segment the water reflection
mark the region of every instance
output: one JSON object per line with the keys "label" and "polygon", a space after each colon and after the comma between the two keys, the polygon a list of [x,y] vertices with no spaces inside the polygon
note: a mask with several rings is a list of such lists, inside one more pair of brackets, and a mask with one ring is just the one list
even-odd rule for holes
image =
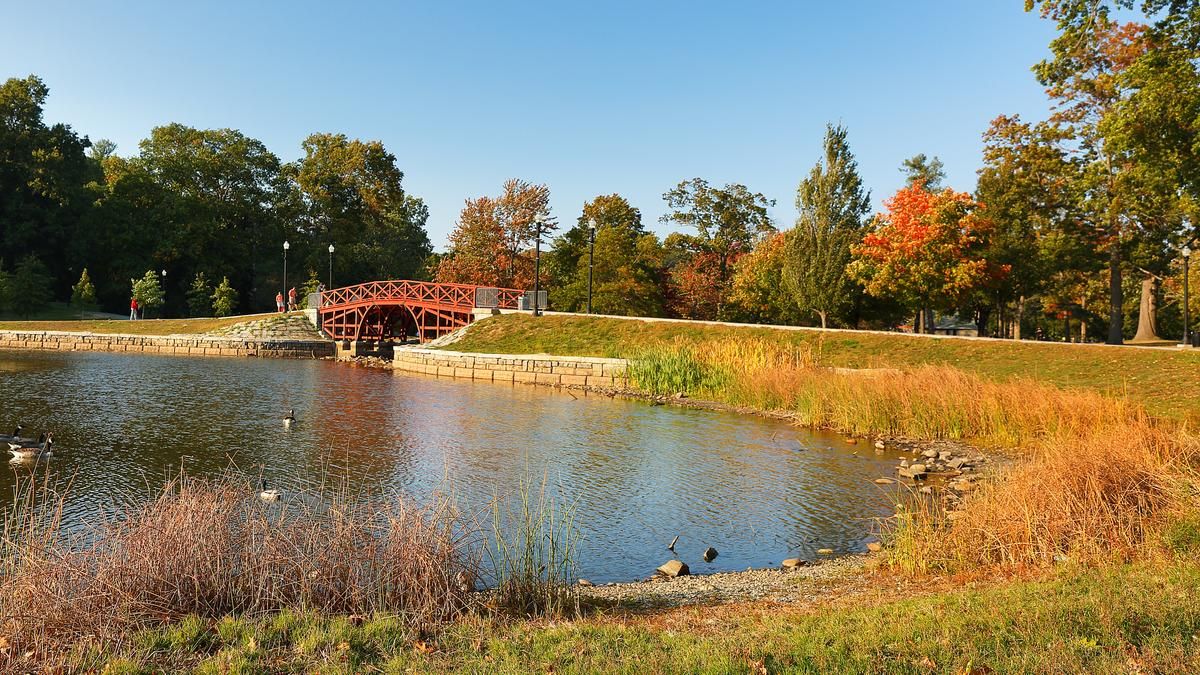
{"label": "water reflection", "polygon": [[[776,564],[790,555],[812,556],[817,548],[862,551],[872,518],[885,513],[888,499],[870,479],[887,474],[895,460],[843,443],[837,438],[758,418],[562,393],[540,388],[445,380],[350,367],[334,362],[179,358],[141,355],[0,353],[0,429],[22,421],[28,430],[53,429],[60,449],[45,469],[73,482],[66,517],[80,523],[127,493],[146,494],[185,465],[190,473],[219,473],[232,463],[249,474],[261,473],[280,486],[331,467],[360,485],[383,485],[423,500],[448,486],[467,511],[481,512],[494,495],[512,493],[522,480],[547,481],[577,504],[582,574],[595,581],[641,578],[670,557],[665,544],[681,534],[677,552],[698,573]],[[13,479],[25,467],[0,471],[0,500],[11,501]],[[712,544],[721,554],[711,565],[700,561],[700,552]],[[299,421],[287,429],[281,417],[293,407]]]}

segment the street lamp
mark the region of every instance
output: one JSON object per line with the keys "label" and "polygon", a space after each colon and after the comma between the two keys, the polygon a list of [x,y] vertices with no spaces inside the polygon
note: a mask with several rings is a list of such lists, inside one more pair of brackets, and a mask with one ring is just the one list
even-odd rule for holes
{"label": "street lamp", "polygon": [[290,246],[289,242],[285,240],[283,243],[283,292],[286,296],[287,290],[287,251],[289,250]]}
{"label": "street lamp", "polygon": [[331,290],[333,286],[332,282],[333,266],[333,255],[335,251],[335,246],[331,243],[328,248],[329,258],[329,283],[327,288]]}
{"label": "street lamp", "polygon": [[595,218],[589,218],[588,222],[589,234],[589,256],[588,279],[587,311],[588,315],[592,313],[593,274],[594,252],[594,247],[597,224]]}
{"label": "street lamp", "polygon": [[1191,248],[1186,244],[1181,251],[1184,264],[1184,272],[1183,321],[1184,325],[1183,338],[1184,346],[1191,346],[1190,332],[1189,297],[1189,275]]}
{"label": "street lamp", "polygon": [[161,313],[162,317],[165,318],[165,280],[168,272],[164,269],[161,270],[162,282],[162,288],[164,296],[164,307]]}
{"label": "street lamp", "polygon": [[535,214],[534,222],[536,235],[535,244],[535,272],[533,306],[533,317],[540,316],[540,238],[544,224],[548,216],[544,211]]}

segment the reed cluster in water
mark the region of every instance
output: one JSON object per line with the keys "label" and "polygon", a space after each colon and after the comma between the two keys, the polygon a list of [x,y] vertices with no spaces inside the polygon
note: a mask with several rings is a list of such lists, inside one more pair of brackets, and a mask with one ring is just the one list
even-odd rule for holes
{"label": "reed cluster in water", "polygon": [[1063,389],[1026,379],[990,380],[947,366],[851,371],[821,367],[819,354],[761,339],[735,343],[665,343],[645,350],[630,363],[631,382],[646,392],[663,396],[677,393],[793,415],[798,422],[858,435],[900,435],[928,439],[955,439],[1004,448],[1014,460],[991,481],[969,495],[960,512],[947,516],[936,501],[916,496],[901,501],[898,517],[886,524],[893,561],[908,570],[1043,566],[1063,561],[1127,560],[1166,551],[1185,539],[1200,547],[1200,512],[1193,464],[1200,452],[1200,441],[1182,425],[1149,417],[1141,407],[1125,399],[1093,392]]}

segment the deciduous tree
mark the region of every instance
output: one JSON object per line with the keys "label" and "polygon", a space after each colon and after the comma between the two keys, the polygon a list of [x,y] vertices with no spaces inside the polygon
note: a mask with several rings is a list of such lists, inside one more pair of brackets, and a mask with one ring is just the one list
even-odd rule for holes
{"label": "deciduous tree", "polygon": [[553,220],[536,221],[538,214],[549,214],[549,188],[544,185],[534,185],[516,178],[505,182],[502,195],[494,198],[486,196],[467,200],[454,230],[451,234],[449,251],[440,261],[436,277],[440,281],[526,289],[533,287],[535,241],[556,229]]}

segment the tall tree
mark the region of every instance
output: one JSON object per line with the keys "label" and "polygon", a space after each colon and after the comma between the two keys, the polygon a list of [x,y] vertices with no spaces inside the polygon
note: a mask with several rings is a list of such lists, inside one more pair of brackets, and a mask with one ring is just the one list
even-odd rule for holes
{"label": "tall tree", "polygon": [[396,157],[379,141],[362,141],[339,134],[313,134],[303,142],[304,158],[284,168],[285,174],[294,186],[292,208],[297,211],[297,231],[287,233],[300,241],[294,255],[301,268],[322,269],[328,264],[328,245],[334,244],[336,251],[333,261],[338,286],[379,278],[413,278],[420,276],[423,264],[432,249],[426,229],[428,209],[421,199],[405,192],[403,185],[404,174],[398,167]]}
{"label": "tall tree", "polygon": [[776,324],[798,324],[803,320],[793,293],[789,291],[789,284],[785,283],[787,258],[787,251],[790,246],[789,240],[798,235],[795,229],[770,235],[756,246],[753,251],[739,258],[736,263],[729,296],[729,318],[735,321]]}
{"label": "tall tree", "polygon": [[[704,179],[695,178],[681,183],[662,195],[670,210],[660,218],[661,222],[695,227],[698,234],[695,242],[702,253],[709,254],[715,264],[715,287],[712,294],[716,300],[715,315],[706,318],[722,318],[723,306],[736,258],[748,252],[768,234],[776,231],[766,210],[775,202],[741,184],[729,184],[722,188],[711,187]],[[705,274],[698,277],[693,275],[689,283],[711,275]],[[710,267],[706,265],[690,266],[696,270]]]}
{"label": "tall tree", "polygon": [[878,297],[893,297],[905,303],[911,310],[936,309],[948,310],[956,306],[971,292],[1007,275],[1008,269],[987,260],[982,254],[991,225],[977,215],[978,205],[967,193],[958,193],[948,189],[933,194],[918,183],[902,189],[885,202],[886,212],[877,216],[873,228],[854,249],[855,259],[850,266],[851,274],[865,286],[867,292]]}
{"label": "tall tree", "polygon": [[857,163],[848,146],[845,127],[829,125],[826,131],[823,156],[797,190],[796,205],[800,214],[793,232],[789,233],[783,259],[783,280],[799,309],[817,314],[823,329],[827,327],[830,316],[841,318],[852,303],[855,287],[846,270],[852,258],[851,248],[862,239],[865,228],[865,217],[870,209],[870,193],[865,190],[857,169]]}
{"label": "tall tree", "polygon": [[929,191],[937,191],[941,189],[945,178],[944,163],[936,156],[929,158],[923,152],[901,162],[901,172],[905,174],[907,187],[918,183],[924,185]]}
{"label": "tall tree", "polygon": [[549,216],[549,188],[544,185],[536,185],[517,179],[506,180],[500,197],[483,197],[467,200],[454,230],[450,236],[450,248],[439,264],[436,276],[439,281],[526,289],[533,287],[535,243],[540,236],[549,249],[545,236],[557,228],[552,219],[537,221],[538,215]]}

